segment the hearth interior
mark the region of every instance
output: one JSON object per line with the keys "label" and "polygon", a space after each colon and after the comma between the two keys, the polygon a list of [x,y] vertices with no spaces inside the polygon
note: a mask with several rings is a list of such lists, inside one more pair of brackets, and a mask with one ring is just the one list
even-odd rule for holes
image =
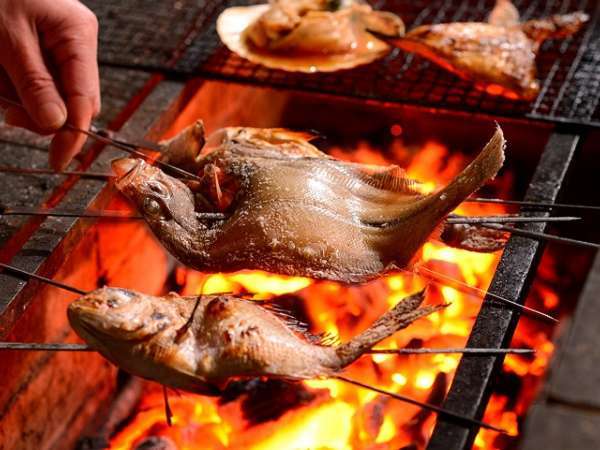
{"label": "hearth interior", "polygon": [[[166,444],[178,449],[233,448],[270,449],[290,448],[375,449],[424,448],[435,423],[435,415],[370,391],[335,380],[316,380],[299,383],[257,379],[236,381],[230,384],[227,397],[218,399],[171,392],[170,401],[174,414],[173,427],[166,426],[162,390],[153,383],[144,383],[142,396],[128,420],[120,425],[110,440],[110,449],[155,448]],[[492,134],[495,123],[484,118],[458,118],[305,95],[213,82],[197,82],[188,86],[188,100],[164,137],[169,137],[197,119],[203,119],[208,133],[225,126],[288,127],[313,133],[316,145],[339,159],[374,164],[397,164],[407,169],[407,175],[422,182],[421,189],[428,192],[445,183],[466,165]],[[345,341],[359,333],[403,297],[429,284],[427,304],[450,303],[446,309],[419,321],[376,347],[390,349],[408,347],[463,347],[482,301],[479,297],[402,270],[360,286],[248,271],[231,274],[201,274],[176,264],[163,291],[174,290],[185,295],[220,292],[240,293],[255,301],[277,298],[277,303],[307,325],[310,332]],[[474,444],[477,449],[516,448],[519,427],[534,396],[552,353],[553,325],[524,316],[511,346],[536,349],[536,355],[513,355],[506,358],[503,372],[483,419],[509,431],[509,437],[485,430],[480,432]],[[461,355],[366,355],[347,369],[346,375],[371,385],[434,404],[441,404]],[[549,132],[540,125],[533,134],[530,127],[508,122],[502,124],[509,142],[506,166],[496,180],[480,190],[483,197],[520,198]],[[453,249],[433,241],[425,245],[420,258],[429,269],[481,289],[487,289],[501,254],[480,254]],[[572,274],[564,284],[565,262],[557,257],[552,247],[546,252],[527,305],[560,316],[578,292],[574,288],[584,274]],[[498,214],[517,211],[496,205],[470,203],[462,205],[457,212],[470,215]]]}

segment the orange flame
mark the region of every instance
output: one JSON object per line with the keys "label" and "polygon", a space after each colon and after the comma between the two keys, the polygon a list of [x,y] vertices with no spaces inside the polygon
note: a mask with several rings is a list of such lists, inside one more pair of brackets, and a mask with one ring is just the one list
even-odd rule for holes
{"label": "orange flame", "polygon": [[[165,426],[162,398],[157,387],[151,383],[135,418],[111,441],[111,449],[130,449],[145,436],[167,435],[182,449],[215,449],[226,448],[262,450],[287,448],[360,449],[364,448],[395,449],[411,444],[423,447],[436,422],[433,415],[420,413],[419,409],[336,380],[313,380],[302,383],[302,388],[316,394],[313,401],[287,409],[278,419],[255,424],[243,416],[243,407],[239,400],[223,404],[214,399],[190,395],[173,398],[174,427]],[[204,274],[182,269],[177,273],[185,294],[225,292],[253,294],[257,300],[292,293],[302,300],[312,331],[333,334],[343,341],[355,336],[401,299],[426,285],[425,279],[410,273],[396,273],[359,286],[247,271],[231,274]],[[347,369],[348,376],[384,389],[400,393],[422,401],[435,401],[433,392],[438,390],[444,395],[460,359],[460,355],[423,355],[415,356],[371,355],[362,358]],[[480,299],[446,286],[431,285],[427,303],[451,303],[449,307],[417,322],[381,344],[380,348],[401,348],[416,342],[426,347],[463,347],[480,307]],[[430,241],[423,247],[422,260],[440,272],[481,289],[487,289],[495,270],[500,255],[474,253],[451,248]],[[407,176],[422,181],[422,189],[429,191],[451,179],[467,161],[463,154],[451,153],[438,143],[428,143],[416,153],[395,141],[388,153],[395,161],[409,161]],[[518,356],[508,356],[504,368],[520,376],[535,379],[543,374],[553,349],[547,335],[520,327],[521,336],[515,340],[539,350],[533,360]],[[513,435],[518,434],[518,418],[526,408],[517,411],[502,395],[493,395],[485,415],[485,420],[505,428]],[[330,153],[339,158],[375,164],[389,164],[388,160],[365,142],[349,153],[335,147]],[[458,209],[462,214],[483,215],[505,212],[500,205],[465,204]],[[495,449],[497,434],[485,429],[478,434],[474,449]],[[547,289],[542,295],[548,308],[555,307],[558,299],[555,293]],[[402,133],[402,129],[397,127],[391,130],[396,137]]]}

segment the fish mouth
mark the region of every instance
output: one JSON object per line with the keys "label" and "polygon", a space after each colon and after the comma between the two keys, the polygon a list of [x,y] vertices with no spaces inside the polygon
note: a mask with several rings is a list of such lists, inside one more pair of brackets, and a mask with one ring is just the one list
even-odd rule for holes
{"label": "fish mouth", "polygon": [[135,158],[126,157],[113,160],[111,164],[112,169],[117,178],[115,185],[119,190],[123,190],[123,188],[131,183],[143,166],[143,160]]}

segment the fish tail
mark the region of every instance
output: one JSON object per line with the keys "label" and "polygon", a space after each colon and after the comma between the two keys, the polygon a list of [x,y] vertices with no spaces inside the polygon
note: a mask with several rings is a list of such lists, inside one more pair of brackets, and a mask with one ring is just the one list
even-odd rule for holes
{"label": "fish tail", "polygon": [[373,323],[369,328],[348,342],[335,348],[340,369],[350,364],[375,345],[396,332],[408,326],[417,319],[428,315],[444,307],[446,305],[430,306],[419,308],[425,297],[425,290],[407,297],[397,304],[394,308],[387,312]]}
{"label": "fish tail", "polygon": [[488,181],[494,178],[502,166],[504,161],[504,155],[505,141],[502,130],[498,125],[495,132],[490,140],[476,158],[444,188],[437,192],[428,196],[425,203],[429,203],[430,212],[435,215],[437,219],[442,219],[457,207],[470,195],[477,190]]}
{"label": "fish tail", "polygon": [[[392,240],[406,235],[408,229],[410,230],[411,240],[403,239],[403,249],[406,254],[413,255],[426,239],[432,238],[436,239],[440,237],[443,230],[442,221],[468,197],[488,181],[494,178],[504,162],[504,154],[505,140],[501,129],[498,125],[493,136],[476,158],[446,186],[438,191],[423,197],[411,206],[411,211],[402,211],[403,218],[390,227]],[[399,262],[395,254],[389,256],[391,261]],[[391,245],[387,244],[387,248],[394,249]],[[399,261],[405,265],[409,261]],[[414,248],[410,248],[411,244]]]}

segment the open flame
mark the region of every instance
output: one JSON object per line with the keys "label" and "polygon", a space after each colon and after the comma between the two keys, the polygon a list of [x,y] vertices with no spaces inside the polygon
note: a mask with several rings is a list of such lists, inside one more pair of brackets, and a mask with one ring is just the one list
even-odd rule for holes
{"label": "open flame", "polygon": [[[435,423],[435,416],[417,408],[337,380],[308,380],[283,387],[278,381],[272,391],[266,390],[262,397],[246,390],[230,401],[187,394],[170,396],[174,415],[172,428],[166,425],[161,389],[149,382],[136,416],[111,442],[111,450],[129,450],[147,436],[167,436],[181,449],[220,449],[227,448],[261,450],[297,449],[396,449],[412,444],[420,448],[425,445]],[[407,295],[426,285],[426,279],[409,272],[394,273],[360,286],[248,271],[231,274],[204,274],[180,268],[177,277],[184,295],[203,293],[230,292],[251,295],[258,300],[284,295],[302,314],[312,332],[330,334],[344,341],[361,332],[378,317]],[[461,355],[365,355],[346,370],[348,376],[366,383],[428,402],[441,402],[448,388]],[[382,348],[400,348],[408,346],[439,347],[464,347],[482,300],[440,284],[431,284],[428,293],[428,303],[451,303],[449,307],[415,323],[378,346]],[[518,422],[532,400],[535,382],[544,372],[553,349],[545,329],[535,322],[526,320],[518,328],[513,344],[537,349],[535,356],[512,355],[506,358],[504,371],[520,377],[522,386],[529,386],[529,394],[513,398],[499,394],[492,395],[484,419],[506,429],[513,435],[518,435]],[[423,181],[422,188],[429,191],[446,182],[466,164],[467,158],[436,143],[429,143],[417,151],[406,148],[396,139],[385,155],[363,142],[350,152],[335,147],[329,152],[339,158],[375,164],[388,164],[393,160],[406,167],[408,176]],[[487,289],[499,259],[499,254],[480,254],[450,248],[436,242],[429,242],[423,247],[421,259],[429,268],[481,289]],[[511,440],[487,429],[477,435],[474,449],[506,448]],[[472,215],[505,213],[501,205],[465,204],[457,212]],[[541,301],[539,307],[549,309],[557,307],[557,295],[548,286],[539,286],[534,293]],[[495,182],[496,195],[508,194],[510,178],[508,173]],[[399,130],[392,128],[393,136]]]}

